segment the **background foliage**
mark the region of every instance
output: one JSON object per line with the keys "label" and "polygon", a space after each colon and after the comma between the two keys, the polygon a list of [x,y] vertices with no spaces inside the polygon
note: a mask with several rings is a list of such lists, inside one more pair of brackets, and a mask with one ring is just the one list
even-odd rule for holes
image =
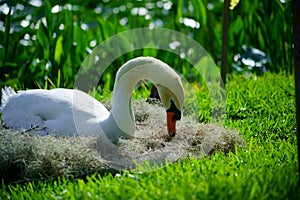
{"label": "background foliage", "polygon": [[[72,87],[77,72],[82,62],[95,46],[110,37],[120,32],[139,27],[163,27],[179,31],[190,36],[202,45],[214,59],[216,63],[220,66],[221,52],[221,40],[223,1],[219,0],[185,0],[173,1],[169,0],[143,1],[112,1],[106,0],[102,2],[70,0],[64,1],[15,0],[11,1],[4,0],[0,2],[0,38],[4,38],[0,42],[0,86],[9,85],[22,89],[27,88]],[[241,1],[230,13],[229,44],[229,73],[235,72],[233,66],[237,65],[243,68],[244,63],[237,59],[241,54],[243,45],[257,48],[263,51],[271,60],[266,69],[273,72],[284,71],[291,71],[291,2],[287,0],[281,0],[266,1],[254,0],[250,1]],[[128,59],[142,55],[152,55],[175,67],[184,61],[180,58],[168,52],[153,49],[136,51],[119,58],[105,74],[100,82],[101,87],[111,88],[113,83],[111,75]],[[197,80],[189,70],[191,66],[185,63],[184,67],[175,69],[181,72],[192,81]]]}
{"label": "background foliage", "polygon": [[[229,42],[229,71],[231,79],[227,85],[227,113],[226,126],[238,129],[246,140],[245,148],[236,149],[236,153],[224,154],[219,152],[202,160],[193,158],[171,165],[165,169],[145,174],[126,172],[115,175],[87,177],[86,181],[80,180],[59,179],[53,182],[44,182],[10,185],[1,184],[0,196],[7,199],[37,198],[41,199],[82,198],[137,198],[141,195],[145,199],[161,198],[220,199],[297,199],[297,184],[296,131],[293,77],[285,75],[292,72],[291,0],[272,0],[268,1],[256,0],[242,0],[230,13]],[[188,35],[200,43],[220,66],[221,56],[221,40],[223,0],[191,0],[119,1],[105,0],[101,2],[72,0],[63,1],[51,0],[42,1],[38,0],[1,0],[0,8],[0,86],[9,85],[19,89],[35,88],[72,87],[81,63],[96,45],[117,33],[139,27],[163,27],[179,31]],[[166,62],[180,72],[191,82],[201,79],[191,72],[191,66],[179,57],[168,52],[152,49],[145,49],[126,54],[116,60],[103,76],[100,82],[100,87],[111,90],[113,82],[113,75],[124,62],[131,58],[142,55],[152,55]],[[258,48],[265,53],[266,64],[252,58],[257,66],[265,65],[267,72],[263,77],[254,76],[250,77],[236,74],[246,72],[252,67],[247,66],[247,57],[255,57]],[[209,99],[204,89],[197,86],[200,110],[199,116],[200,122],[208,122],[210,114]],[[244,50],[250,48],[251,54],[247,56]],[[101,97],[95,90],[94,95]]]}

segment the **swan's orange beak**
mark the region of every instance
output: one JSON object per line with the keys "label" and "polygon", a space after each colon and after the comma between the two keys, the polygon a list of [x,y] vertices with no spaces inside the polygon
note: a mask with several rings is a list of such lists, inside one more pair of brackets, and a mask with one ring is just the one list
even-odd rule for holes
{"label": "swan's orange beak", "polygon": [[173,112],[167,112],[167,125],[169,136],[174,137],[176,134],[176,124],[175,113]]}
{"label": "swan's orange beak", "polygon": [[171,104],[169,109],[166,110],[167,114],[167,126],[168,132],[170,137],[174,137],[176,134],[176,120],[180,120],[181,118],[181,112],[180,110],[176,108],[175,104],[172,99],[171,102]]}

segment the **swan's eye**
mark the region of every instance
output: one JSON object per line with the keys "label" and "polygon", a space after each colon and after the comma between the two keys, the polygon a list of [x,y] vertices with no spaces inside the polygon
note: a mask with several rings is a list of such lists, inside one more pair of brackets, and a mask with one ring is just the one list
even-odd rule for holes
{"label": "swan's eye", "polygon": [[181,118],[181,114],[180,110],[178,114],[177,111],[174,115],[172,120],[174,121],[175,120],[180,120]]}
{"label": "swan's eye", "polygon": [[169,109],[167,109],[167,112],[173,112],[174,114],[172,118],[172,121],[179,120],[181,119],[181,112],[175,105],[174,101],[172,100],[171,99],[171,104]]}

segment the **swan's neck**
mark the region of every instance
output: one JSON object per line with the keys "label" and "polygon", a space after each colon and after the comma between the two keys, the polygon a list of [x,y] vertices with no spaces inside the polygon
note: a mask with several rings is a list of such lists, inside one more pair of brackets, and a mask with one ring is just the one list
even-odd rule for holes
{"label": "swan's neck", "polygon": [[127,138],[134,135],[135,127],[135,120],[133,111],[131,105],[131,97],[134,90],[136,83],[141,79],[136,77],[132,76],[128,73],[123,77],[115,82],[113,95],[112,100],[112,108],[109,116],[107,120],[109,125],[108,130],[103,129],[109,139],[114,140],[119,137],[123,136]]}
{"label": "swan's neck", "polygon": [[131,107],[131,96],[135,86],[138,80],[131,79],[128,75],[120,80],[115,82],[113,95],[112,100],[112,110],[111,110],[108,118],[100,123],[103,132],[105,133],[106,137],[112,141],[115,141],[121,136],[128,138],[134,135],[135,127],[135,121],[133,111]]}

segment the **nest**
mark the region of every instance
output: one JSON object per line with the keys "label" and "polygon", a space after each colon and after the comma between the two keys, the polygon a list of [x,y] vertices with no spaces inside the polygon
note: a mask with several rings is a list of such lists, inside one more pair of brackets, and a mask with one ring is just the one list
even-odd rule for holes
{"label": "nest", "polygon": [[135,169],[136,165],[146,163],[157,166],[163,166],[167,163],[177,162],[186,157],[195,157],[200,158],[206,155],[210,155],[218,150],[226,153],[234,151],[236,147],[243,146],[243,140],[237,132],[219,126],[215,124],[201,124],[189,117],[184,117],[177,124],[177,135],[173,138],[168,137],[166,126],[166,118],[164,109],[157,103],[151,104],[141,101],[134,101],[133,106],[135,111],[136,123],[136,128],[135,137],[131,139],[120,138],[117,144],[107,143],[100,139],[92,136],[86,137],[82,136],[78,137],[39,136],[33,132],[22,133],[2,128],[0,130],[0,178],[7,182],[17,181],[38,180],[48,178],[56,178],[60,176],[75,177],[83,177],[95,173],[105,174],[106,173],[114,173],[120,170],[129,169]]}

